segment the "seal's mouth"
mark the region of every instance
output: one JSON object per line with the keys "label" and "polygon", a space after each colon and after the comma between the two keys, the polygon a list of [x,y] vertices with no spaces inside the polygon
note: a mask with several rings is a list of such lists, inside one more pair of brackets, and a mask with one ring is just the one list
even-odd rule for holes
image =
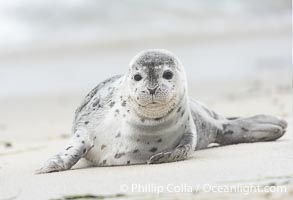
{"label": "seal's mouth", "polygon": [[151,108],[149,109],[155,108],[167,106],[171,103],[169,102],[174,102],[175,99],[176,101],[176,95],[173,95],[170,100],[166,101],[159,101],[158,99],[152,98],[149,102],[141,103],[141,101],[139,101],[135,98],[132,99],[132,101],[138,105],[138,106],[146,108]]}
{"label": "seal's mouth", "polygon": [[142,105],[137,102],[138,105],[142,107],[147,107],[151,108],[161,106],[163,106],[169,103],[163,103],[155,101],[153,101],[145,105]]}

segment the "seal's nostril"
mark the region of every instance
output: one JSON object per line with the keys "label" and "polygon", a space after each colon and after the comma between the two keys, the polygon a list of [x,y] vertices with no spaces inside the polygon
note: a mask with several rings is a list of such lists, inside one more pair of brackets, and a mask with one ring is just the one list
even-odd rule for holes
{"label": "seal's nostril", "polygon": [[158,87],[157,85],[157,87],[152,89],[148,88],[147,88],[150,94],[150,95],[154,95]]}

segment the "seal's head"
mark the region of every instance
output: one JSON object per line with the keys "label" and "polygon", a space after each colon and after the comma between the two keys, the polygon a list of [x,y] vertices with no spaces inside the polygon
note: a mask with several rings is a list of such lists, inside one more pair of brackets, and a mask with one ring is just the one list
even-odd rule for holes
{"label": "seal's head", "polygon": [[184,70],[178,58],[170,52],[163,50],[144,50],[134,57],[131,62],[127,77],[127,85],[129,96],[136,111],[142,117],[153,119],[162,118],[172,111],[180,102],[186,92],[186,79]]}

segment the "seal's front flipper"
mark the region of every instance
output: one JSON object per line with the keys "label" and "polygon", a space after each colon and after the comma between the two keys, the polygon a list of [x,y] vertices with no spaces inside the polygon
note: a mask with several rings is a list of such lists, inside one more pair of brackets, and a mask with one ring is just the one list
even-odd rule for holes
{"label": "seal's front flipper", "polygon": [[229,120],[224,122],[222,130],[218,131],[217,136],[215,142],[221,145],[225,145],[241,143],[246,143],[266,141],[272,141],[277,139],[283,136],[286,131],[287,126],[287,122],[277,117],[272,116],[268,115],[258,115],[253,117],[243,118],[238,118],[234,120]]}
{"label": "seal's front flipper", "polygon": [[194,134],[192,133],[186,133],[188,134],[184,134],[184,135],[181,142],[175,149],[171,151],[163,152],[153,155],[148,161],[147,163],[150,164],[158,164],[163,163],[180,161],[188,159],[192,152],[193,152],[194,146]]}
{"label": "seal's front flipper", "polygon": [[158,164],[163,163],[180,161],[188,159],[192,151],[192,149],[191,145],[185,145],[181,147],[177,147],[174,151],[166,152],[162,152],[154,155],[149,159],[148,164]]}
{"label": "seal's front flipper", "polygon": [[80,135],[78,135],[78,140],[76,137],[72,139],[72,142],[61,152],[54,156],[48,160],[46,162],[42,168],[36,171],[37,174],[48,173],[55,172],[64,171],[69,169],[74,165],[90,150],[89,146],[85,140],[80,140]]}
{"label": "seal's front flipper", "polygon": [[42,168],[38,170],[36,170],[36,174],[49,173],[63,171],[69,169],[77,162],[79,158],[71,159],[66,158],[65,154],[61,153],[60,153],[47,160],[46,162]]}

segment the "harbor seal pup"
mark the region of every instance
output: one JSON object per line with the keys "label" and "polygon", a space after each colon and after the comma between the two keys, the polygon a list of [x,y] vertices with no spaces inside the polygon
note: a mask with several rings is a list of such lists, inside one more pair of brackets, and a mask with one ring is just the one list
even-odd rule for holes
{"label": "harbor seal pup", "polygon": [[276,140],[284,134],[287,126],[285,121],[277,117],[266,115],[261,115],[245,118],[227,118],[212,111],[200,103],[191,99],[188,95],[188,90],[186,76],[183,66],[176,56],[165,50],[145,50],[134,57],[131,62],[127,73],[123,76],[115,76],[101,83],[88,94],[76,112],[72,132],[72,137],[68,145],[59,153],[48,160],[38,173],[45,173],[68,170],[82,158],[86,159],[96,166],[109,166],[143,164],[153,164],[180,161],[188,159],[195,150],[207,148],[209,144],[214,143],[224,145]]}

